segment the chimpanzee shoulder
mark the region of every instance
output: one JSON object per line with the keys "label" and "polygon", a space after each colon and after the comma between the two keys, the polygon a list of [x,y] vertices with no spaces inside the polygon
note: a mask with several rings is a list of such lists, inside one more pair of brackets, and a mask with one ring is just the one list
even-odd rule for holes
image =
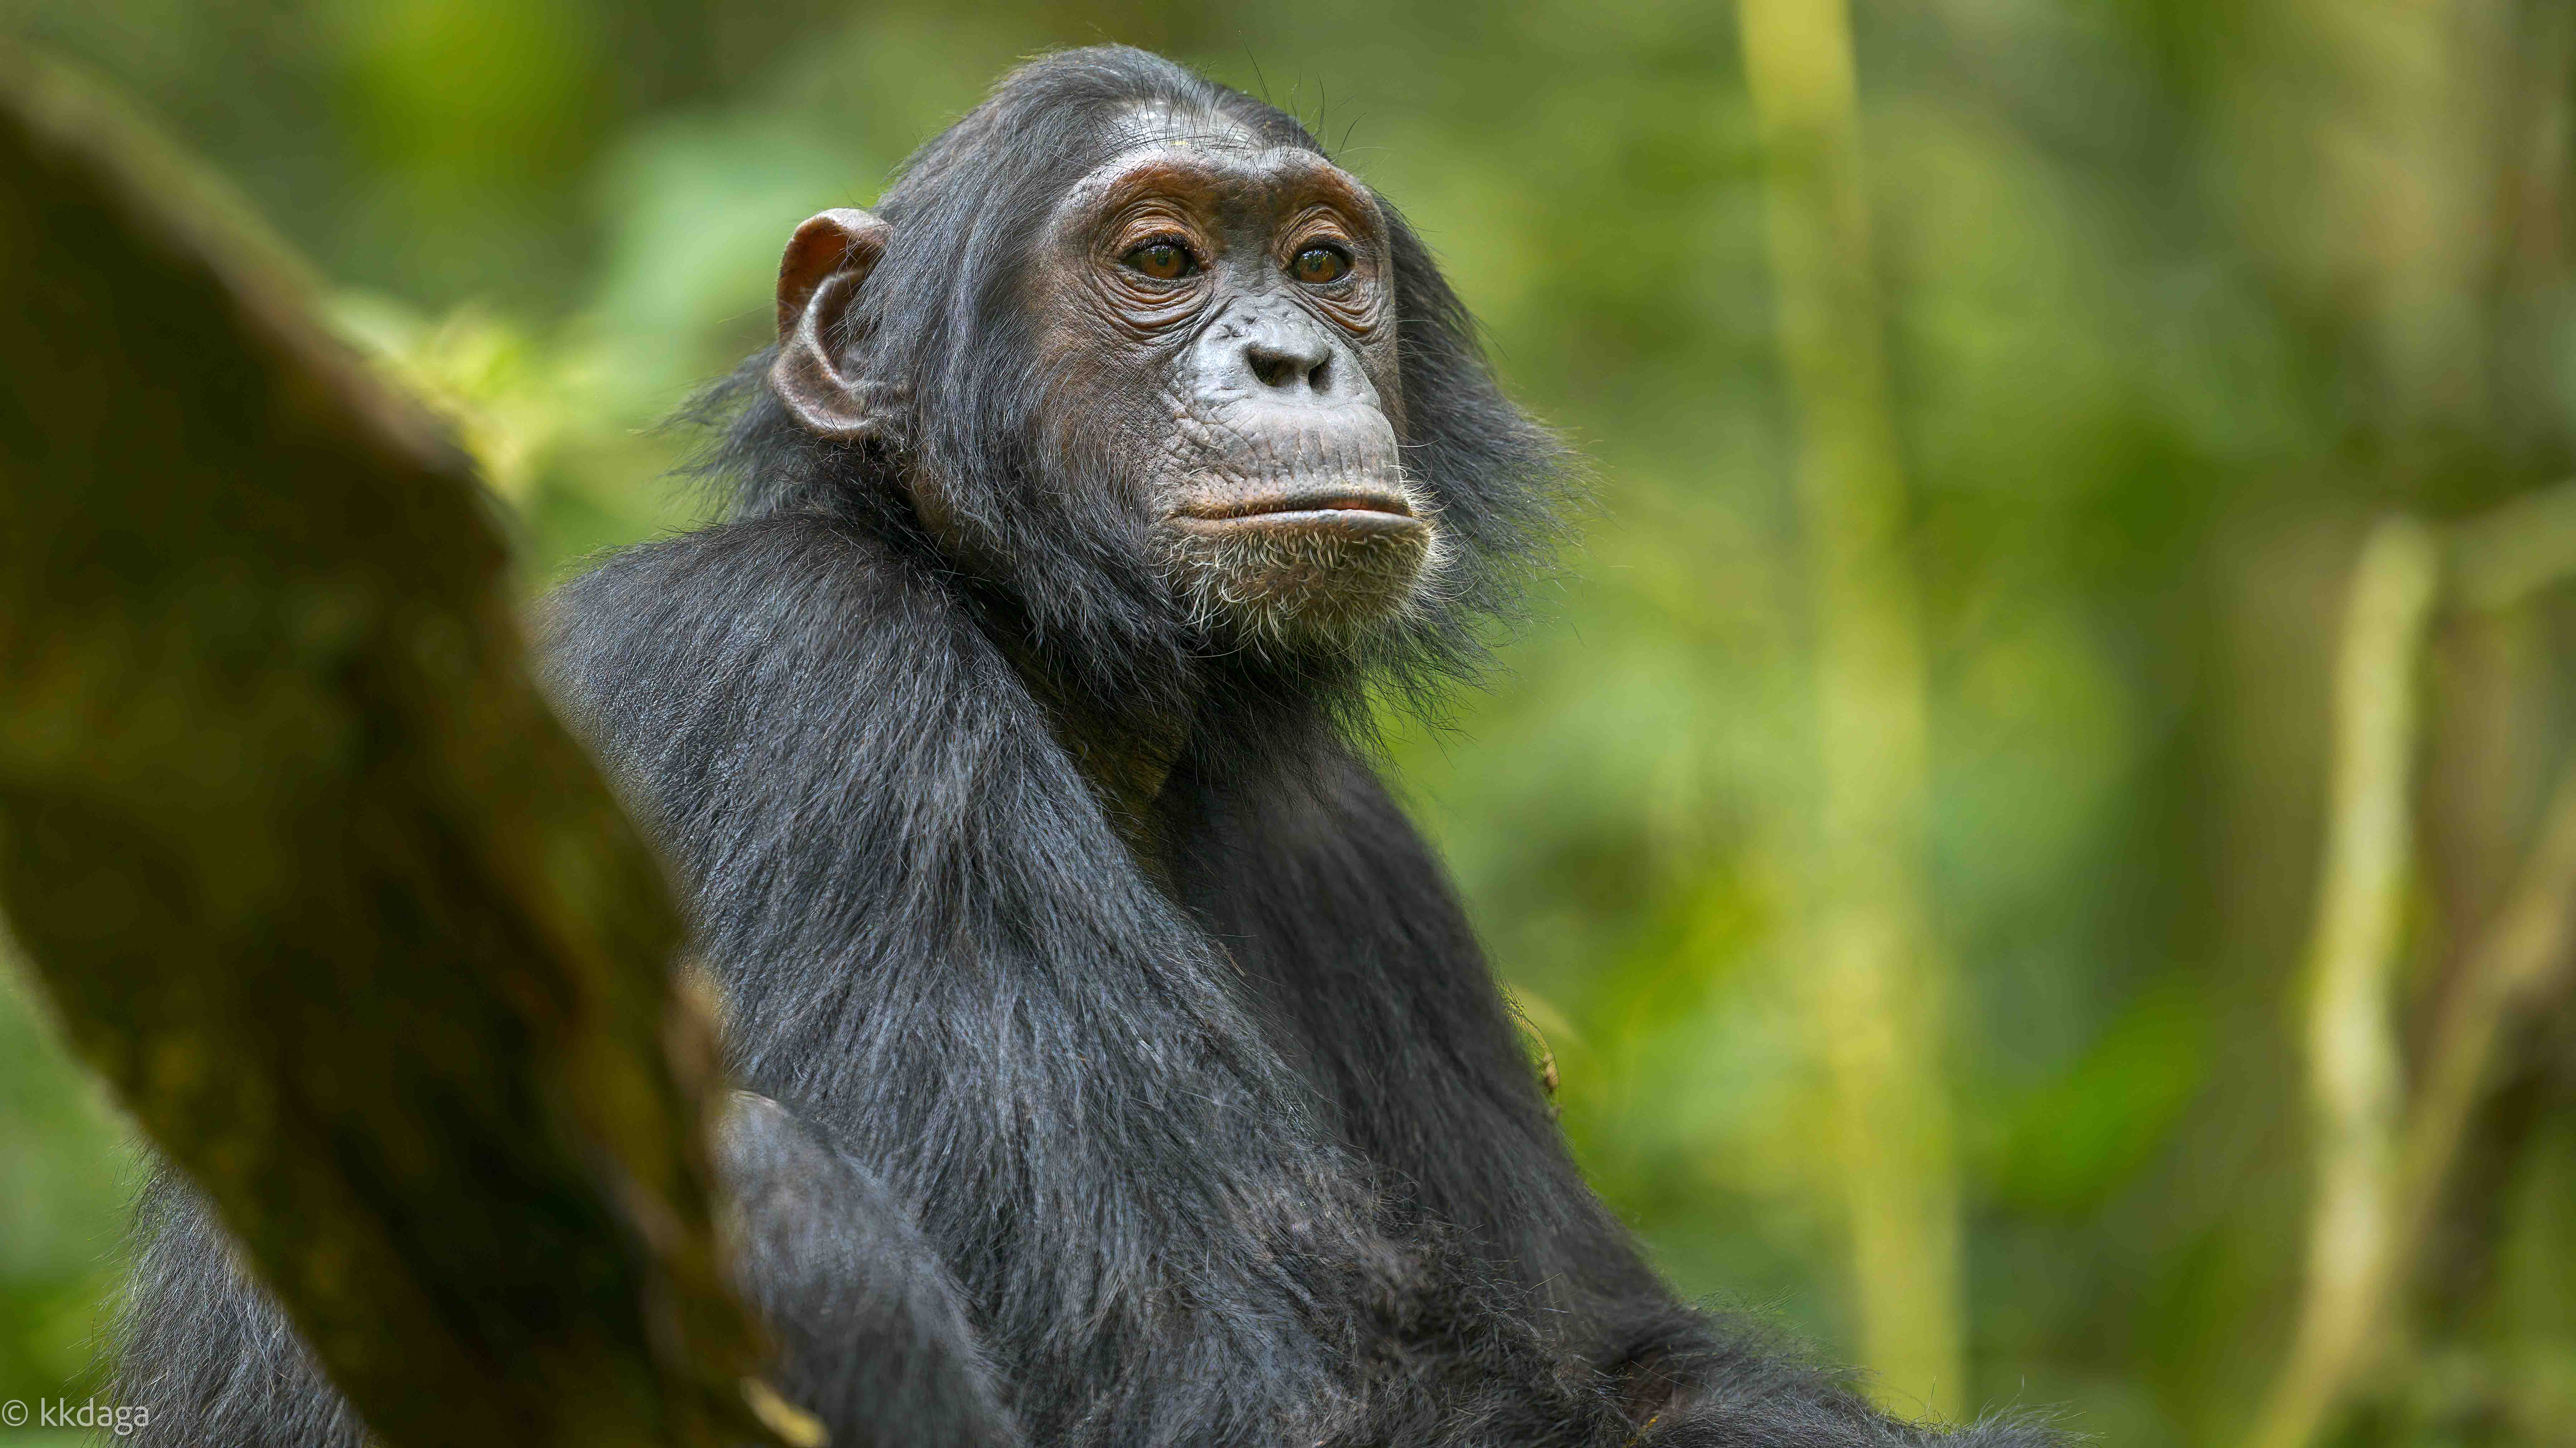
{"label": "chimpanzee shoulder", "polygon": [[864,531],[829,515],[795,514],[723,522],[614,553],[552,595],[539,621],[540,649],[554,697],[615,777],[692,866],[687,849],[714,829],[804,811],[803,797],[832,786],[828,776],[890,764],[875,756],[936,724],[952,729],[976,722],[954,717],[960,693],[998,699],[1021,692],[935,573]]}

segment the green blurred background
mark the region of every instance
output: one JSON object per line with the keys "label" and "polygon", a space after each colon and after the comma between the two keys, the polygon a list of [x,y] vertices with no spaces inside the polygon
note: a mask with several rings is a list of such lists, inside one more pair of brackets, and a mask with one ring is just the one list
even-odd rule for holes
{"label": "green blurred background", "polygon": [[[1483,322],[1507,385],[1593,459],[1599,501],[1491,683],[1437,728],[1396,719],[1395,765],[1560,1072],[1562,1114],[1589,1173],[1683,1289],[1775,1313],[1913,1408],[2067,1405],[2075,1426],[2124,1446],[2239,1441],[2281,1369],[2305,1283],[2313,1153],[2302,1042],[2344,584],[2374,514],[2461,519],[2576,473],[2576,315],[2568,262],[2576,10],[2509,0],[1863,0],[1852,16],[1860,167],[1838,252],[1875,285],[1832,290],[1822,331],[1781,328],[1800,241],[1772,221],[1833,190],[1833,169],[1765,168],[1767,124],[1834,85],[1754,99],[1735,7],[1640,0],[1065,6],[634,0],[0,0],[0,31],[93,69],[222,176],[325,277],[342,329],[452,416],[520,518],[531,587],[693,513],[663,474],[690,439],[655,426],[700,382],[764,341],[777,247],[806,214],[871,200],[896,162],[1033,50],[1108,39],[1153,47],[1292,110],[1418,224]],[[2576,1012],[2562,983],[2518,1003],[2384,1334],[2328,1441],[2576,1444]],[[2426,703],[2393,1010],[2408,1065],[2515,877],[2576,712],[2576,609],[2547,592],[2525,608],[2441,617],[2415,683]],[[0,970],[0,1400],[84,1392],[136,1158],[127,1133]],[[1859,1013],[1824,959],[1845,858],[1819,823],[1841,769],[1924,845],[1897,853],[1895,935]],[[1883,422],[1878,475],[1902,505],[1888,545],[1834,576],[1799,459]],[[1833,697],[1922,744],[1921,765],[1837,753]],[[1886,385],[1821,407],[1796,349]],[[1912,674],[1833,649],[1835,627],[1892,629]],[[1883,1272],[1862,1267],[1871,1212],[1906,1250]],[[1874,1023],[1921,1048],[1836,1053]]]}

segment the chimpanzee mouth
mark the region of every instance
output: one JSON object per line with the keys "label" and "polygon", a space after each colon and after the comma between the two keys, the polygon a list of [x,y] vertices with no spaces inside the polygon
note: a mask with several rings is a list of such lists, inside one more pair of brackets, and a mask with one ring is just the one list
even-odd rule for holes
{"label": "chimpanzee mouth", "polygon": [[1237,529],[1288,530],[1315,527],[1360,533],[1404,533],[1422,531],[1427,527],[1402,492],[1381,486],[1342,487],[1255,491],[1235,496],[1189,500],[1174,512],[1172,521],[1194,531],[1232,531]]}
{"label": "chimpanzee mouth", "polygon": [[1382,622],[1413,607],[1442,547],[1433,515],[1390,480],[1345,474],[1326,482],[1305,483],[1294,479],[1201,477],[1154,531],[1154,546],[1166,579],[1194,618],[1224,634],[1289,646],[1345,646]]}

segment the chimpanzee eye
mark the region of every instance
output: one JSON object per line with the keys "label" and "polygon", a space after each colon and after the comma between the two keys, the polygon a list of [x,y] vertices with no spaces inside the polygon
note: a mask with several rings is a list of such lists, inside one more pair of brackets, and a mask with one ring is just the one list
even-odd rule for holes
{"label": "chimpanzee eye", "polygon": [[1291,275],[1300,282],[1321,285],[1338,280],[1350,270],[1351,262],[1349,256],[1338,248],[1318,245],[1305,248],[1293,258],[1290,267]]}
{"label": "chimpanzee eye", "polygon": [[1166,240],[1148,242],[1129,251],[1121,259],[1124,264],[1150,277],[1160,280],[1175,280],[1190,275],[1198,269],[1196,259],[1185,245]]}

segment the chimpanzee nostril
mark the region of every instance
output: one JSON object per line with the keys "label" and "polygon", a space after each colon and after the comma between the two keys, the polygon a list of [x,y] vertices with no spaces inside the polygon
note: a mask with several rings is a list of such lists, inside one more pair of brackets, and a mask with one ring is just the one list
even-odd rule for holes
{"label": "chimpanzee nostril", "polygon": [[1256,378],[1266,387],[1284,387],[1290,385],[1305,372],[1304,360],[1274,349],[1256,344],[1245,348],[1246,363]]}
{"label": "chimpanzee nostril", "polygon": [[1332,354],[1327,346],[1306,339],[1284,340],[1275,334],[1245,345],[1243,355],[1246,365],[1256,379],[1266,388],[1295,390],[1302,385],[1321,391],[1326,384]]}

